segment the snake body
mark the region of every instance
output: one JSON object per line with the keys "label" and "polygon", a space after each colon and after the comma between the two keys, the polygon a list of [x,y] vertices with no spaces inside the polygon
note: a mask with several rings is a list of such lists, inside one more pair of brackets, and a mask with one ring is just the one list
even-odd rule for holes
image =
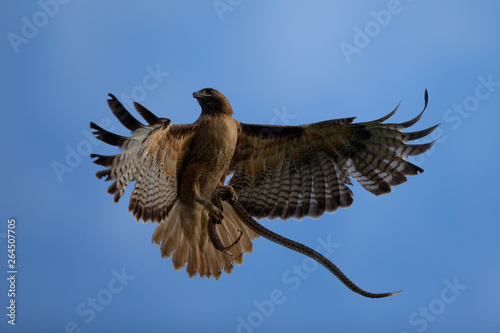
{"label": "snake body", "polygon": [[[382,298],[394,295],[404,291],[381,293],[374,293],[368,292],[360,288],[345,275],[334,263],[318,252],[309,247],[280,235],[266,228],[253,219],[238,200],[235,191],[229,186],[218,188],[211,199],[215,205],[220,207],[220,200],[227,201],[233,208],[240,219],[252,230],[261,236],[273,242],[300,253],[314,260],[324,266],[346,286],[354,292],[369,298]],[[239,238],[231,246],[224,247],[215,230],[215,225],[221,222],[211,218],[209,225],[209,235],[213,245],[219,250],[229,254],[228,249],[238,242]]]}

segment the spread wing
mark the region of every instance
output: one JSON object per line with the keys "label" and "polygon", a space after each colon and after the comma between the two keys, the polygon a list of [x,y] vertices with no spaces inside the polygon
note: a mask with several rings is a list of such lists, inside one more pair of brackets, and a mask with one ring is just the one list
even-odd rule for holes
{"label": "spread wing", "polygon": [[149,124],[147,126],[135,119],[114,96],[110,94],[109,105],[113,113],[124,126],[133,132],[131,137],[126,137],[114,134],[103,129],[94,123],[89,124],[99,140],[114,146],[118,146],[123,152],[117,155],[107,156],[92,154],[92,158],[97,157],[95,163],[109,168],[98,172],[95,175],[100,179],[104,177],[106,181],[115,180],[107,190],[107,192],[114,195],[114,201],[118,202],[130,182],[136,181],[130,200],[129,209],[137,220],[160,222],[166,217],[178,196],[178,168],[185,148],[193,134],[194,125],[171,125],[169,119],[157,117],[139,103],[133,103],[137,110]]}
{"label": "spread wing", "polygon": [[[405,160],[408,156],[420,154],[431,148],[434,142],[423,144],[408,144],[406,142],[424,137],[433,131],[437,126],[416,132],[403,133],[402,130],[415,124],[422,116],[424,111],[412,120],[400,124],[383,123],[395,113],[396,109],[386,116],[374,121],[353,124],[354,118],[339,119],[299,126],[273,126],[240,124],[237,146],[230,167],[233,176],[228,184],[233,187],[245,209],[254,217],[274,219],[278,217],[284,220],[290,218],[300,219],[307,216],[317,218],[325,212],[334,212],[340,207],[349,207],[352,202],[352,190],[346,185],[351,185],[350,176],[354,177],[365,189],[376,195],[384,194],[391,191],[391,187],[407,181],[406,175],[414,175],[424,170]],[[425,91],[425,111],[428,97]]]}

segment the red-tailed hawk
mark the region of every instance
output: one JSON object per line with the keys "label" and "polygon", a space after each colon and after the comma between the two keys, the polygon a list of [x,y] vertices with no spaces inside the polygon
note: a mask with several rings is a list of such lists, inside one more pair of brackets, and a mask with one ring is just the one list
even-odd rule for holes
{"label": "red-tailed hawk", "polygon": [[[216,89],[208,88],[192,93],[201,106],[201,115],[194,124],[174,125],[167,118],[159,118],[138,103],[133,104],[149,125],[144,125],[134,118],[112,94],[108,102],[111,110],[124,126],[133,132],[131,137],[124,137],[108,132],[91,122],[91,126],[100,140],[120,148],[123,152],[114,156],[90,155],[98,158],[93,162],[109,168],[97,173],[97,177],[114,181],[107,191],[118,201],[130,182],[136,182],[130,198],[129,209],[137,220],[157,222],[158,226],[151,239],[154,243],[161,246],[162,257],[171,258],[176,271],[185,267],[190,277],[196,275],[219,278],[223,270],[230,274],[234,264],[243,264],[242,254],[252,252],[252,242],[258,235],[243,222],[229,203],[222,201],[222,211],[212,203],[212,194],[225,184],[226,177],[232,174],[229,184],[234,189],[241,204],[250,215],[257,218],[301,219],[307,217],[318,218],[325,212],[335,212],[339,207],[348,208],[353,202],[350,176],[354,178],[367,190],[376,195],[391,192],[391,186],[406,182],[406,175],[414,175],[424,170],[406,161],[407,156],[421,154],[430,148],[434,143],[408,145],[406,142],[424,137],[433,131],[436,126],[417,132],[403,133],[402,130],[416,123],[424,112],[412,120],[398,124],[384,122],[395,113],[396,109],[383,118],[371,122],[353,123],[354,118],[345,118],[298,126],[280,126],[244,124],[233,118],[233,110],[227,98]],[[216,249],[208,237],[209,217],[224,218],[218,227],[220,239],[226,245],[233,244],[230,250],[232,255]]]}

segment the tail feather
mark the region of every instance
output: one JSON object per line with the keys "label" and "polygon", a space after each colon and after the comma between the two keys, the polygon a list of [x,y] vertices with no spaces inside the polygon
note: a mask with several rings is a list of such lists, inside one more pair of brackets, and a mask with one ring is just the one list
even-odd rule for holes
{"label": "tail feather", "polygon": [[186,270],[190,278],[196,275],[197,271],[203,272],[203,264],[201,264],[202,259],[200,257],[200,251],[197,251],[192,247],[190,245],[189,250],[188,260],[187,263]]}
{"label": "tail feather", "polygon": [[180,238],[179,241],[179,246],[174,253],[172,257],[172,262],[175,270],[179,270],[185,267],[186,263],[187,263],[189,254],[190,248],[189,240],[186,240],[185,237],[184,233],[181,232]]}
{"label": "tail feather", "polygon": [[239,236],[241,231],[242,235],[238,243],[234,244],[229,251],[234,255],[232,256],[218,250],[212,245],[208,236],[208,213],[202,208],[198,211],[177,201],[172,208],[167,218],[159,224],[152,237],[154,243],[160,246],[162,257],[172,258],[174,269],[179,270],[185,267],[188,274],[191,278],[197,274],[208,277],[212,276],[216,279],[220,278],[223,270],[229,274],[233,271],[233,265],[241,265],[243,261],[243,254],[252,252],[253,248],[251,240],[257,238],[257,234],[249,229],[238,217],[231,206],[223,201],[223,210],[224,218],[221,224],[216,226],[218,234],[224,245],[231,245]]}
{"label": "tail feather", "polygon": [[217,252],[220,252],[212,246],[207,246],[206,250],[207,252],[207,259],[208,271],[211,272],[216,272],[211,274],[216,278],[214,279],[219,279],[221,275],[221,272],[219,272],[219,268],[224,266],[224,263],[223,258],[220,257]]}
{"label": "tail feather", "polygon": [[166,257],[164,256],[170,257],[173,252],[178,248],[181,234],[181,226],[177,226],[173,228],[174,232],[169,234],[168,237],[163,238],[161,238],[166,240],[162,245],[161,249],[162,257]]}

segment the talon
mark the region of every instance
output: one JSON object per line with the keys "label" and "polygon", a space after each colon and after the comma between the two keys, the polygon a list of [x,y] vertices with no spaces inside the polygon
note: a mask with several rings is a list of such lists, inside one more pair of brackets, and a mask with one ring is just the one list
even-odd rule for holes
{"label": "talon", "polygon": [[237,195],[232,186],[225,186],[224,189],[224,195],[223,200],[227,201],[231,203],[237,201],[238,198]]}
{"label": "talon", "polygon": [[212,206],[209,213],[210,217],[214,219],[216,223],[220,224],[223,219],[223,214],[221,210],[214,205],[213,208]]}
{"label": "talon", "polygon": [[228,250],[239,242],[243,234],[242,230],[238,230],[240,233],[237,239],[233,243],[228,246],[223,246],[223,245],[215,229],[215,223],[221,224],[223,218],[222,209],[222,200],[231,202],[235,200],[236,195],[232,187],[226,186],[217,188],[213,194],[211,199],[213,206],[209,208],[210,213],[209,228],[209,235],[213,246],[218,250],[225,253],[230,256],[234,257],[234,254]]}

